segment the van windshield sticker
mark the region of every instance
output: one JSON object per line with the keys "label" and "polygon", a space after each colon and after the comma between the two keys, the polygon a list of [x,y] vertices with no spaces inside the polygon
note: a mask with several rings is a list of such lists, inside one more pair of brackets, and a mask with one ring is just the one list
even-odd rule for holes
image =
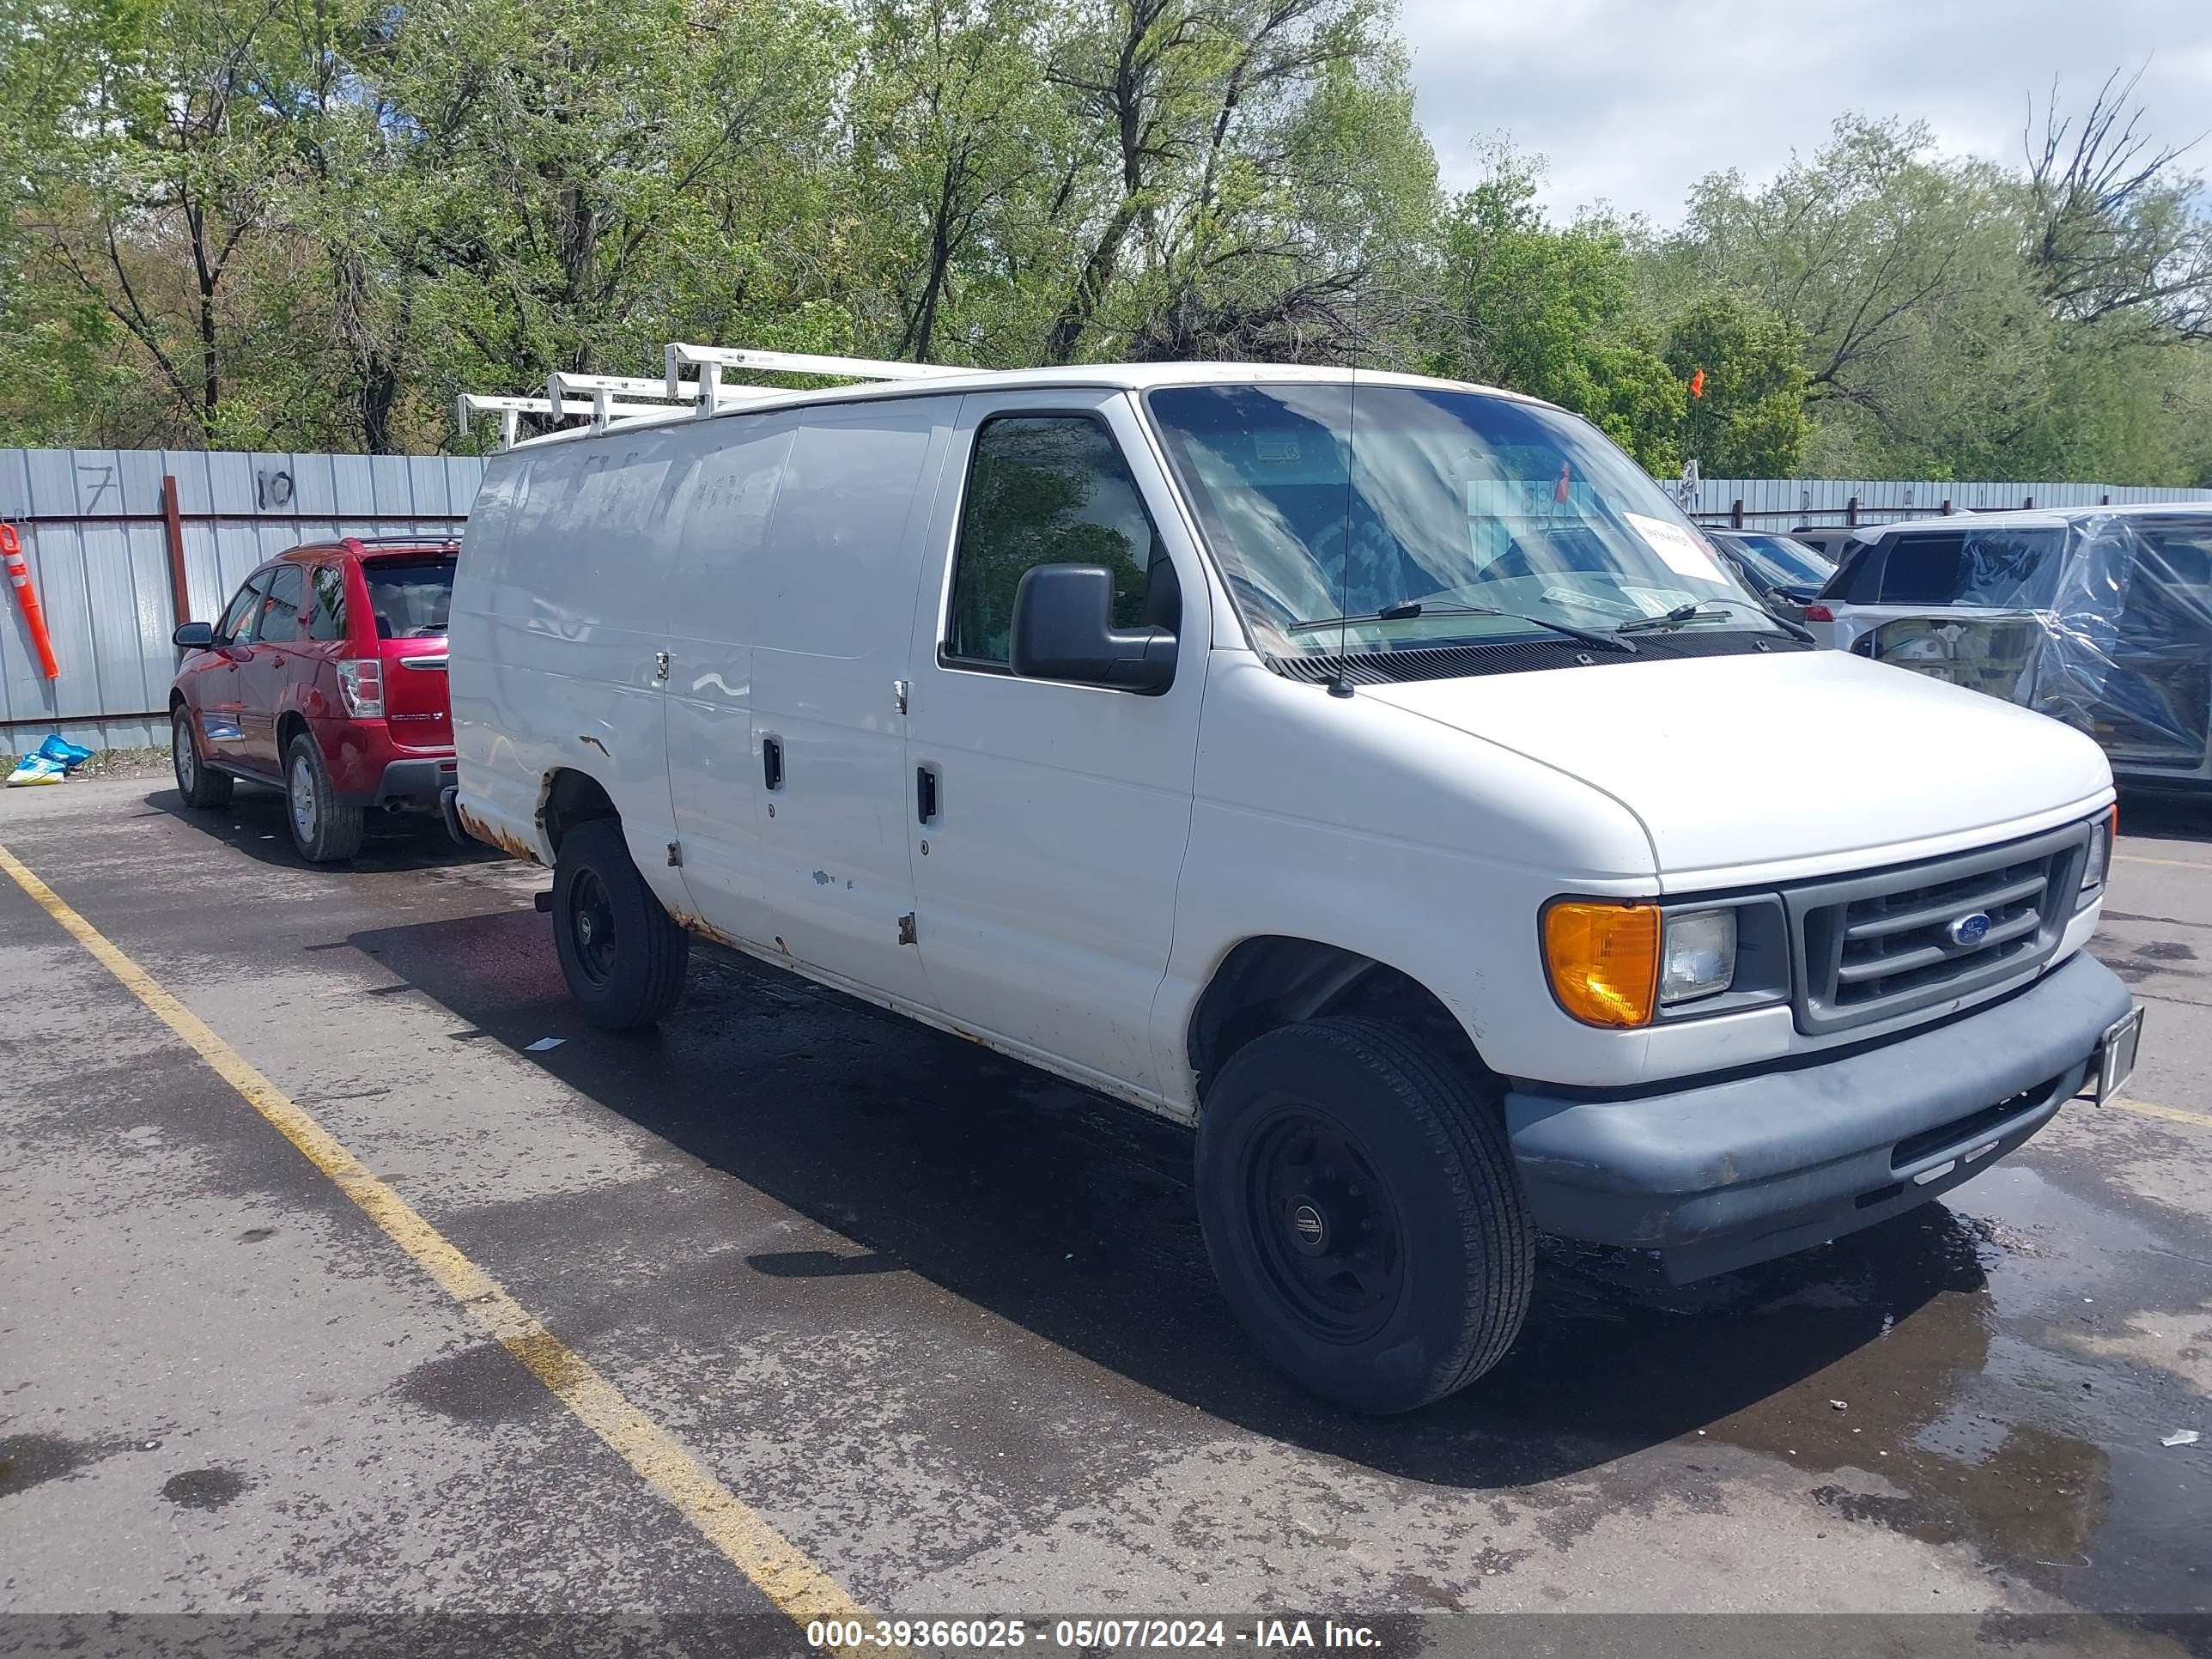
{"label": "van windshield sticker", "polygon": [[1693,595],[1680,589],[1661,589],[1624,586],[1620,590],[1624,597],[1632,601],[1645,616],[1661,616],[1694,599]]}
{"label": "van windshield sticker", "polygon": [[1622,516],[1640,538],[1677,574],[1686,578],[1726,586],[1734,586],[1702,542],[1682,527],[1664,520],[1626,511]]}

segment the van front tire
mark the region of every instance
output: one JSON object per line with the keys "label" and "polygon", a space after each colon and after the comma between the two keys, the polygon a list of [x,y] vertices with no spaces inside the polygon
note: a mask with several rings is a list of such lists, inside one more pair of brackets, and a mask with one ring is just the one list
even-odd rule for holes
{"label": "van front tire", "polygon": [[616,1031],[652,1025],[675,1006],[684,991],[689,961],[689,936],[667,914],[632,861],[617,821],[600,817],[576,826],[563,838],[556,859],[552,908],[556,950],[567,983],[588,1024]]}
{"label": "van front tire", "polygon": [[1198,1127],[1195,1188],[1207,1254],[1231,1309],[1270,1361],[1313,1392],[1350,1409],[1380,1415],[1411,1411],[1464,1388],[1504,1358],[1521,1328],[1534,1285],[1534,1241],[1500,1116],[1465,1063],[1405,1028],[1367,1017],[1315,1018],[1259,1037],[1233,1056],[1207,1093]]}

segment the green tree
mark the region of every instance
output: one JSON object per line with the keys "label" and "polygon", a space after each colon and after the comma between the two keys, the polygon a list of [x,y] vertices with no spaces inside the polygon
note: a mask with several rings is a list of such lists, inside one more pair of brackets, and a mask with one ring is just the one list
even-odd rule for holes
{"label": "green tree", "polygon": [[680,335],[716,342],[736,331],[763,344],[806,318],[839,258],[852,238],[835,188],[833,90],[853,46],[842,14],[816,0],[423,0],[404,15],[375,64],[376,88],[402,115],[397,170],[416,233],[408,240],[435,331],[448,341],[438,378],[479,375],[528,386],[555,368],[635,373],[657,367],[660,344]]}
{"label": "green tree", "polygon": [[853,155],[862,237],[873,240],[867,267],[873,281],[854,296],[865,325],[893,355],[931,361],[946,353],[982,364],[1028,362],[1036,323],[1021,300],[1038,272],[1054,269],[1061,236],[1049,223],[1049,204],[1073,168],[1074,133],[1065,105],[1048,85],[1039,45],[1050,18],[1044,0],[878,0],[871,9],[852,104]]}
{"label": "green tree", "polygon": [[1040,345],[1045,362],[1067,362],[1088,352],[1126,356],[1267,355],[1346,356],[1358,349],[1362,298],[1377,297],[1378,250],[1412,214],[1425,234],[1433,199],[1434,159],[1414,123],[1401,56],[1389,33],[1385,0],[1069,0],[1050,75],[1079,126],[1081,149],[1054,205],[1054,219],[1068,227],[1072,274]]}
{"label": "green tree", "polygon": [[1713,175],[1695,188],[1686,223],[1675,240],[1674,283],[1717,286],[1754,297],[1795,327],[1804,339],[1808,397],[1826,422],[1849,432],[1869,463],[1924,466],[1967,431],[2012,428],[2026,416],[2042,391],[2034,363],[2045,342],[2042,315],[2018,265],[2016,205],[1995,167],[1942,156],[1926,126],[1848,119],[1838,122],[1830,143],[1809,160],[1795,161],[1765,187],[1751,191],[1736,173]]}
{"label": "green tree", "polygon": [[1589,418],[1656,476],[1680,471],[1685,395],[1683,382],[1659,354],[1659,337],[1638,296],[1626,229],[1609,221],[1591,217],[1564,228],[1549,223],[1537,202],[1538,170],[1529,161],[1500,143],[1487,155],[1488,177],[1454,203],[1443,228],[1439,279],[1442,301],[1439,337],[1425,361],[1432,372],[1511,387],[1560,404]]}
{"label": "green tree", "polygon": [[2122,81],[2115,70],[2079,118],[2060,116],[2055,82],[2039,139],[2031,132],[2027,153],[2030,222],[2027,255],[2043,294],[2057,315],[2073,324],[2092,324],[2128,313],[2146,319],[2172,339],[2212,340],[2212,211],[2199,179],[2176,166],[2188,148],[2157,144],[2147,132],[2142,107],[2131,102],[2142,73]]}
{"label": "green tree", "polygon": [[[282,205],[294,163],[270,105],[308,54],[297,15],[276,0],[0,0],[0,155],[17,246],[6,268],[9,333],[33,383],[60,393],[52,435],[198,443],[256,434],[264,427],[252,394],[256,368],[282,340],[284,313],[252,293],[258,279],[285,268]],[[84,374],[97,361],[111,372]]]}
{"label": "green tree", "polygon": [[1685,453],[1711,476],[1739,477],[1790,477],[1796,472],[1813,431],[1806,410],[1807,374],[1802,336],[1788,320],[1740,295],[1717,291],[1702,297],[1672,321],[1662,356],[1675,376],[1687,386],[1701,373],[1705,380],[1687,403],[1680,442]]}
{"label": "green tree", "polygon": [[2178,152],[2151,146],[2124,104],[2128,88],[2110,82],[2079,125],[2046,113],[2044,137],[2020,170],[1944,155],[1924,125],[1845,118],[1822,149],[1754,191],[1735,173],[1713,175],[1696,187],[1685,225],[1648,253],[1642,283],[1663,308],[1714,287],[1744,296],[1777,313],[1802,334],[1812,430],[1800,465],[1824,475],[2023,478],[2094,475],[2129,483],[2180,479],[2205,441],[2203,415],[2185,397],[2212,296],[2212,240],[2197,180],[2177,171]]}

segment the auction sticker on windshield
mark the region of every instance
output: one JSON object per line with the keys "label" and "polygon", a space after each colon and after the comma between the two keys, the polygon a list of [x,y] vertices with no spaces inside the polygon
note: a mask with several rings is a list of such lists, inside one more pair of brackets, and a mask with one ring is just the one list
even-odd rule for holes
{"label": "auction sticker on windshield", "polygon": [[1663,520],[1626,511],[1621,516],[1674,572],[1686,578],[1727,586],[1731,585],[1704,544],[1681,526]]}

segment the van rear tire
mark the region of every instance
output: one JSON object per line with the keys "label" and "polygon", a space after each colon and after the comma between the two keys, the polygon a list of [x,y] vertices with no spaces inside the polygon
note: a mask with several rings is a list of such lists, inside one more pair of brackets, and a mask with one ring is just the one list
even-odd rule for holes
{"label": "van rear tire", "polygon": [[653,1024],[675,1006],[684,989],[689,960],[689,935],[671,917],[644,881],[630,857],[618,821],[599,817],[576,826],[564,836],[556,856],[552,908],[556,950],[569,991],[588,1023],[601,1029],[620,1031]]}
{"label": "van rear tire", "polygon": [[1405,1028],[1372,1018],[1345,1016],[1310,1020],[1264,1035],[1235,1054],[1206,1095],[1198,1127],[1195,1188],[1208,1256],[1231,1310],[1270,1361],[1310,1390],[1353,1411],[1383,1415],[1414,1410],[1467,1386],[1503,1358],[1520,1331],[1534,1288],[1534,1238],[1500,1114],[1465,1062]]}

